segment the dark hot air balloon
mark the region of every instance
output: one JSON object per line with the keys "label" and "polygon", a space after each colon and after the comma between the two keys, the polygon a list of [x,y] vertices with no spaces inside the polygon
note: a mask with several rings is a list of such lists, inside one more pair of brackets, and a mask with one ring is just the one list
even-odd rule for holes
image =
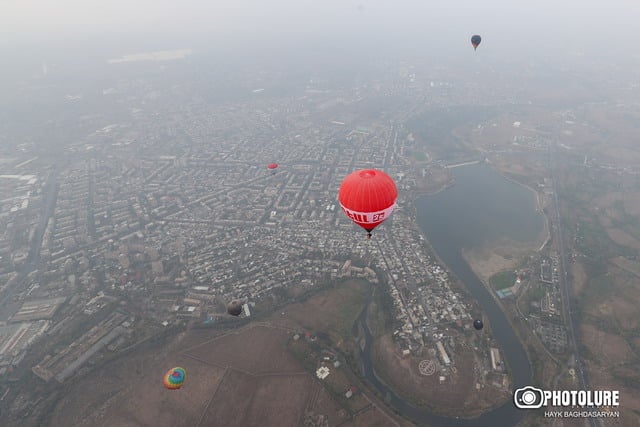
{"label": "dark hot air balloon", "polygon": [[339,202],[344,212],[352,221],[366,230],[370,239],[371,231],[379,225],[391,215],[396,205],[397,193],[397,188],[392,178],[381,170],[367,169],[353,172],[344,179],[340,187],[338,196]]}
{"label": "dark hot air balloon", "polygon": [[481,42],[481,36],[479,35],[473,35],[471,38],[471,42],[473,47],[475,51]]}
{"label": "dark hot air balloon", "polygon": [[164,386],[168,389],[174,390],[181,388],[184,382],[186,376],[186,372],[183,368],[179,367],[175,367],[166,372],[164,379]]}
{"label": "dark hot air balloon", "polygon": [[237,300],[232,300],[227,306],[227,312],[231,315],[235,316],[239,316],[242,312],[242,304],[241,302]]}
{"label": "dark hot air balloon", "polygon": [[473,325],[476,330],[480,330],[483,329],[483,321],[480,319],[476,319],[475,321],[474,319]]}

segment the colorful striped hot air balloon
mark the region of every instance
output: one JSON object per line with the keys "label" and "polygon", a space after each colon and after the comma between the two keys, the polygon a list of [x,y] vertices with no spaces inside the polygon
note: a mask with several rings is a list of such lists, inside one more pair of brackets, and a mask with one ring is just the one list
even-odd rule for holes
{"label": "colorful striped hot air balloon", "polygon": [[164,377],[164,386],[168,389],[173,390],[181,388],[185,380],[186,374],[184,368],[179,367],[174,367],[167,372]]}

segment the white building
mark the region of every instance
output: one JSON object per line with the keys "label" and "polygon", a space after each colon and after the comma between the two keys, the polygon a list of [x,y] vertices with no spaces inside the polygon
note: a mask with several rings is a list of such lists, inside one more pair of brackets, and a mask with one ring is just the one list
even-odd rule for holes
{"label": "white building", "polygon": [[445,365],[445,366],[449,366],[451,362],[450,361],[449,357],[441,341],[437,341],[439,342],[436,342],[436,346],[440,354],[442,360]]}
{"label": "white building", "polygon": [[243,306],[243,310],[246,317],[250,317],[251,315],[250,308],[249,310],[249,306],[246,302]]}
{"label": "white building", "polygon": [[494,347],[490,348],[490,352],[492,368],[497,371],[501,371],[502,370],[502,366],[500,354],[498,349]]}
{"label": "white building", "polygon": [[328,367],[327,367],[321,366],[323,367],[318,368],[316,372],[316,374],[319,379],[324,379],[329,375],[330,371]]}

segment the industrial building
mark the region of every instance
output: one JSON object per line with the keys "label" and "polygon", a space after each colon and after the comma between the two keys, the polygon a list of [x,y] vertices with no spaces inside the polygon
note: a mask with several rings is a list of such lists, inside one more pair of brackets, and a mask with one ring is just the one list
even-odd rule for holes
{"label": "industrial building", "polygon": [[441,341],[436,341],[436,346],[438,350],[443,363],[446,365],[444,366],[449,366],[451,362],[449,357]]}
{"label": "industrial building", "polygon": [[26,301],[17,313],[11,318],[11,322],[19,322],[32,320],[51,319],[59,307],[66,301],[66,297],[57,297],[59,298],[54,298]]}
{"label": "industrial building", "polygon": [[503,367],[499,351],[497,348],[491,347],[490,350],[491,361],[492,369],[496,371],[502,371],[502,367]]}
{"label": "industrial building", "polygon": [[251,315],[250,309],[248,304],[246,303],[244,304],[243,305],[243,310],[244,314],[246,317],[250,317]]}

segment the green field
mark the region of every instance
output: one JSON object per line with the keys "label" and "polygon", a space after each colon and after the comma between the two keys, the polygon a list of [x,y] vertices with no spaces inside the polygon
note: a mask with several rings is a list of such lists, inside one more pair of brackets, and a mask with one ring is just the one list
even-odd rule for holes
{"label": "green field", "polygon": [[354,325],[366,301],[368,291],[367,287],[372,285],[364,281],[364,284],[356,288],[352,287],[346,287],[345,291],[342,296],[341,306],[337,313],[338,313],[334,319],[335,330],[339,336],[345,340],[350,341],[353,335],[352,330]]}
{"label": "green field", "polygon": [[490,282],[492,287],[496,290],[500,290],[511,287],[514,284],[516,277],[515,273],[512,271],[504,271],[497,273],[490,278]]}
{"label": "green field", "polygon": [[540,302],[541,298],[545,296],[545,286],[541,284],[538,283],[538,284],[531,287],[528,292],[527,296],[530,302],[531,301],[535,301]]}
{"label": "green field", "polygon": [[410,157],[419,162],[424,162],[429,160],[429,157],[425,152],[416,150],[412,150],[408,153]]}

